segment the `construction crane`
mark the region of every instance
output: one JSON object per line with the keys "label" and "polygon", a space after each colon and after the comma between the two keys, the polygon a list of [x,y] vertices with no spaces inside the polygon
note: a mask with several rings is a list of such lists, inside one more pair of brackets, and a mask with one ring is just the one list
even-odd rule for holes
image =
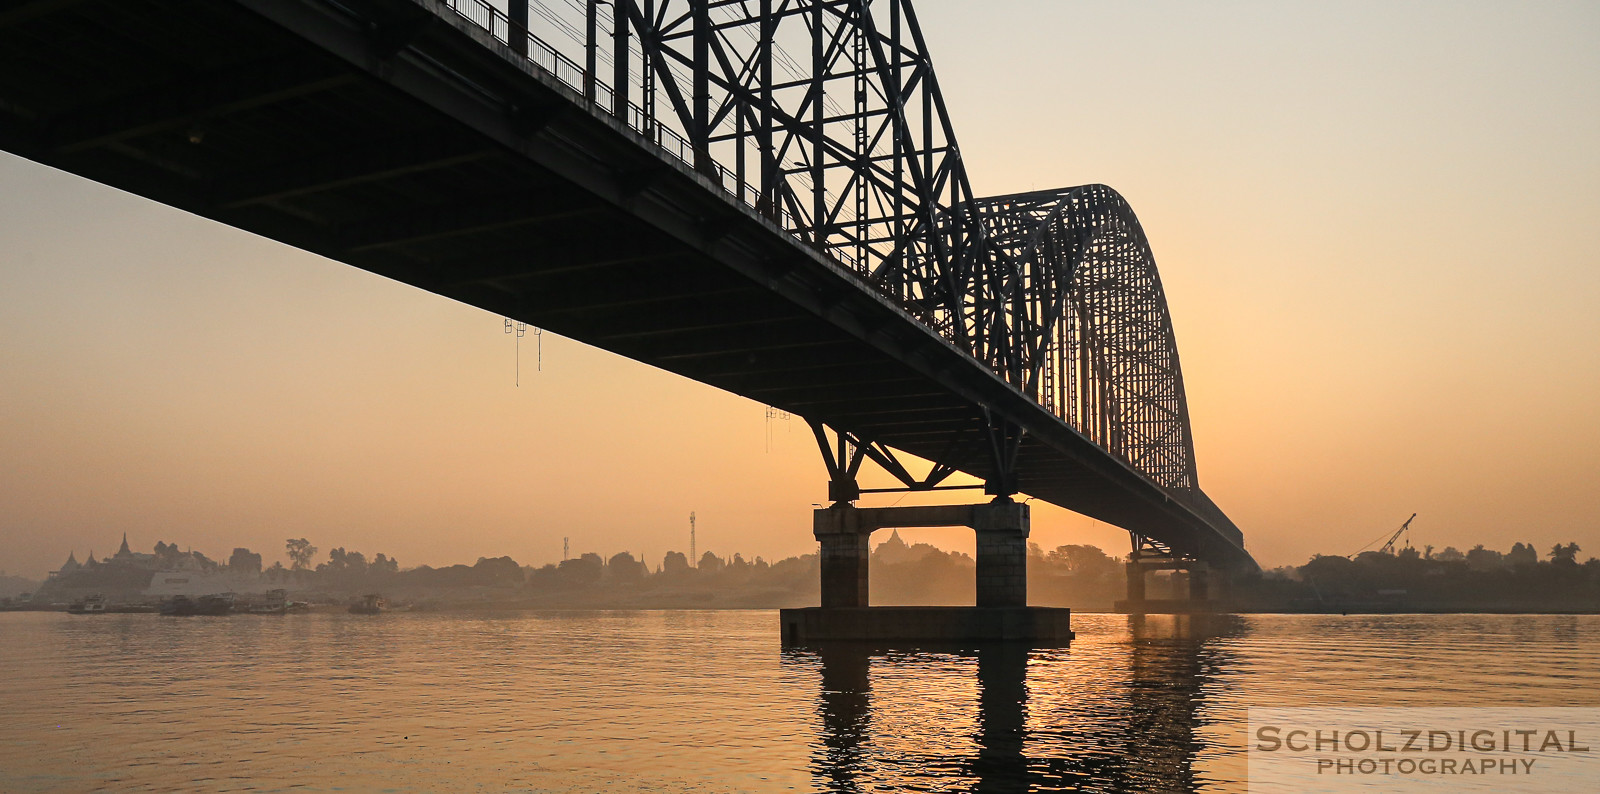
{"label": "construction crane", "polygon": [[[1395,542],[1403,535],[1406,535],[1406,548],[1410,547],[1408,531],[1410,525],[1415,518],[1417,514],[1413,513],[1402,525],[1389,536],[1386,542],[1379,548],[1378,553],[1383,554],[1395,554]],[[1364,546],[1349,557],[1353,559],[1377,542],[1378,538]]]}
{"label": "construction crane", "polygon": [[1408,549],[1411,545],[1409,539],[1408,530],[1411,523],[1416,518],[1416,513],[1413,513],[1387,541],[1380,549],[1380,553],[1387,554],[1391,554],[1395,553],[1394,547],[1396,541],[1402,535],[1406,535],[1406,546]]}

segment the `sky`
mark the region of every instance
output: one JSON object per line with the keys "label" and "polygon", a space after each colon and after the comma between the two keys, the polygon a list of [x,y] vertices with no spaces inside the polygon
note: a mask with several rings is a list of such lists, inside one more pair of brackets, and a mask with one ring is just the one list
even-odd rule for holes
{"label": "sky", "polygon": [[[1600,170],[1600,5],[1580,2],[1110,3],[1004,0],[916,3],[977,195],[1103,182],[1123,193],[1140,217],[1161,271],[1182,357],[1202,487],[1244,530],[1247,547],[1265,567],[1299,564],[1315,553],[1351,554],[1417,513],[1411,537],[1418,547],[1575,543],[1600,555]],[[68,556],[114,552],[124,532],[137,550],[168,541],[223,558],[237,545],[280,559],[286,537],[434,566],[508,554],[527,565],[559,561],[565,537],[573,553],[629,551],[655,564],[667,549],[688,550],[688,513],[696,512],[699,550],[771,559],[815,550],[807,512],[825,497],[825,473],[803,422],[768,418],[763,406],[550,334],[522,339],[520,362],[500,317],[7,155],[0,155],[0,571],[38,578]],[[1082,542],[1125,553],[1125,532],[1036,502],[1033,539],[1045,547]],[[971,551],[970,532],[913,529],[902,536]]]}

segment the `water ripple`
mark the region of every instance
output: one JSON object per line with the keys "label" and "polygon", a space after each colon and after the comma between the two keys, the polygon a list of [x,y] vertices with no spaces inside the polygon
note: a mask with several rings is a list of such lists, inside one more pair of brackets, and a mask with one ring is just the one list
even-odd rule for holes
{"label": "water ripple", "polygon": [[779,652],[776,616],[769,612],[547,612],[487,617],[418,614],[369,617],[337,615],[173,619],[146,615],[0,614],[0,790],[9,791],[713,791],[1243,791],[1245,711],[1252,706],[1600,705],[1600,618],[1563,616],[1260,616],[1203,619],[1078,615],[1079,638],[1070,648],[1027,652],[994,648],[914,651],[845,647]]}

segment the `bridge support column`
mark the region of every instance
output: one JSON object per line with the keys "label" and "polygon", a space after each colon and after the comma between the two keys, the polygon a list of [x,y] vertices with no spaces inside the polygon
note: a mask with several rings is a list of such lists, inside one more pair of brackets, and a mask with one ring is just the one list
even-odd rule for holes
{"label": "bridge support column", "polygon": [[1027,604],[1026,545],[1030,530],[1030,512],[1028,506],[1006,498],[972,508],[972,521],[976,534],[976,604],[980,607],[1021,607]]}
{"label": "bridge support column", "polygon": [[1210,584],[1210,574],[1208,566],[1204,562],[1196,561],[1191,563],[1188,572],[1188,579],[1189,599],[1191,603],[1204,602],[1210,600],[1211,589]]}
{"label": "bridge support column", "polygon": [[[1209,564],[1188,554],[1176,553],[1164,546],[1135,534],[1135,546],[1125,569],[1127,578],[1127,599],[1115,602],[1116,611],[1138,614],[1151,613],[1205,613],[1219,610],[1217,599],[1228,582],[1224,571],[1218,571],[1215,578]],[[1153,599],[1148,597],[1146,575],[1155,570],[1182,572],[1181,585],[1174,583],[1179,589],[1163,598]]]}
{"label": "bridge support column", "polygon": [[836,504],[832,507],[814,511],[814,534],[820,545],[819,554],[821,607],[864,607],[868,605],[869,578],[868,572],[870,528],[862,532],[853,507],[847,504]]}
{"label": "bridge support column", "polygon": [[1126,563],[1127,591],[1127,602],[1136,603],[1146,601],[1145,577],[1146,569],[1141,563],[1136,560]]}

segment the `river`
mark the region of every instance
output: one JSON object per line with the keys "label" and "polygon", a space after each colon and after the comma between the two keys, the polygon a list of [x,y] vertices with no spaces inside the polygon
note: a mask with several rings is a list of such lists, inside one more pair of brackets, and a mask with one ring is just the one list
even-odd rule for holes
{"label": "river", "polygon": [[876,650],[850,647],[782,651],[776,614],[768,611],[621,611],[436,614],[238,616],[214,618],[0,612],[0,791],[536,791],[541,792],[998,791],[1245,791],[1246,710],[1253,706],[1600,706],[1600,616],[1381,615],[1377,616],[1278,615],[1194,618],[1075,614],[1078,639],[1067,649]]}

